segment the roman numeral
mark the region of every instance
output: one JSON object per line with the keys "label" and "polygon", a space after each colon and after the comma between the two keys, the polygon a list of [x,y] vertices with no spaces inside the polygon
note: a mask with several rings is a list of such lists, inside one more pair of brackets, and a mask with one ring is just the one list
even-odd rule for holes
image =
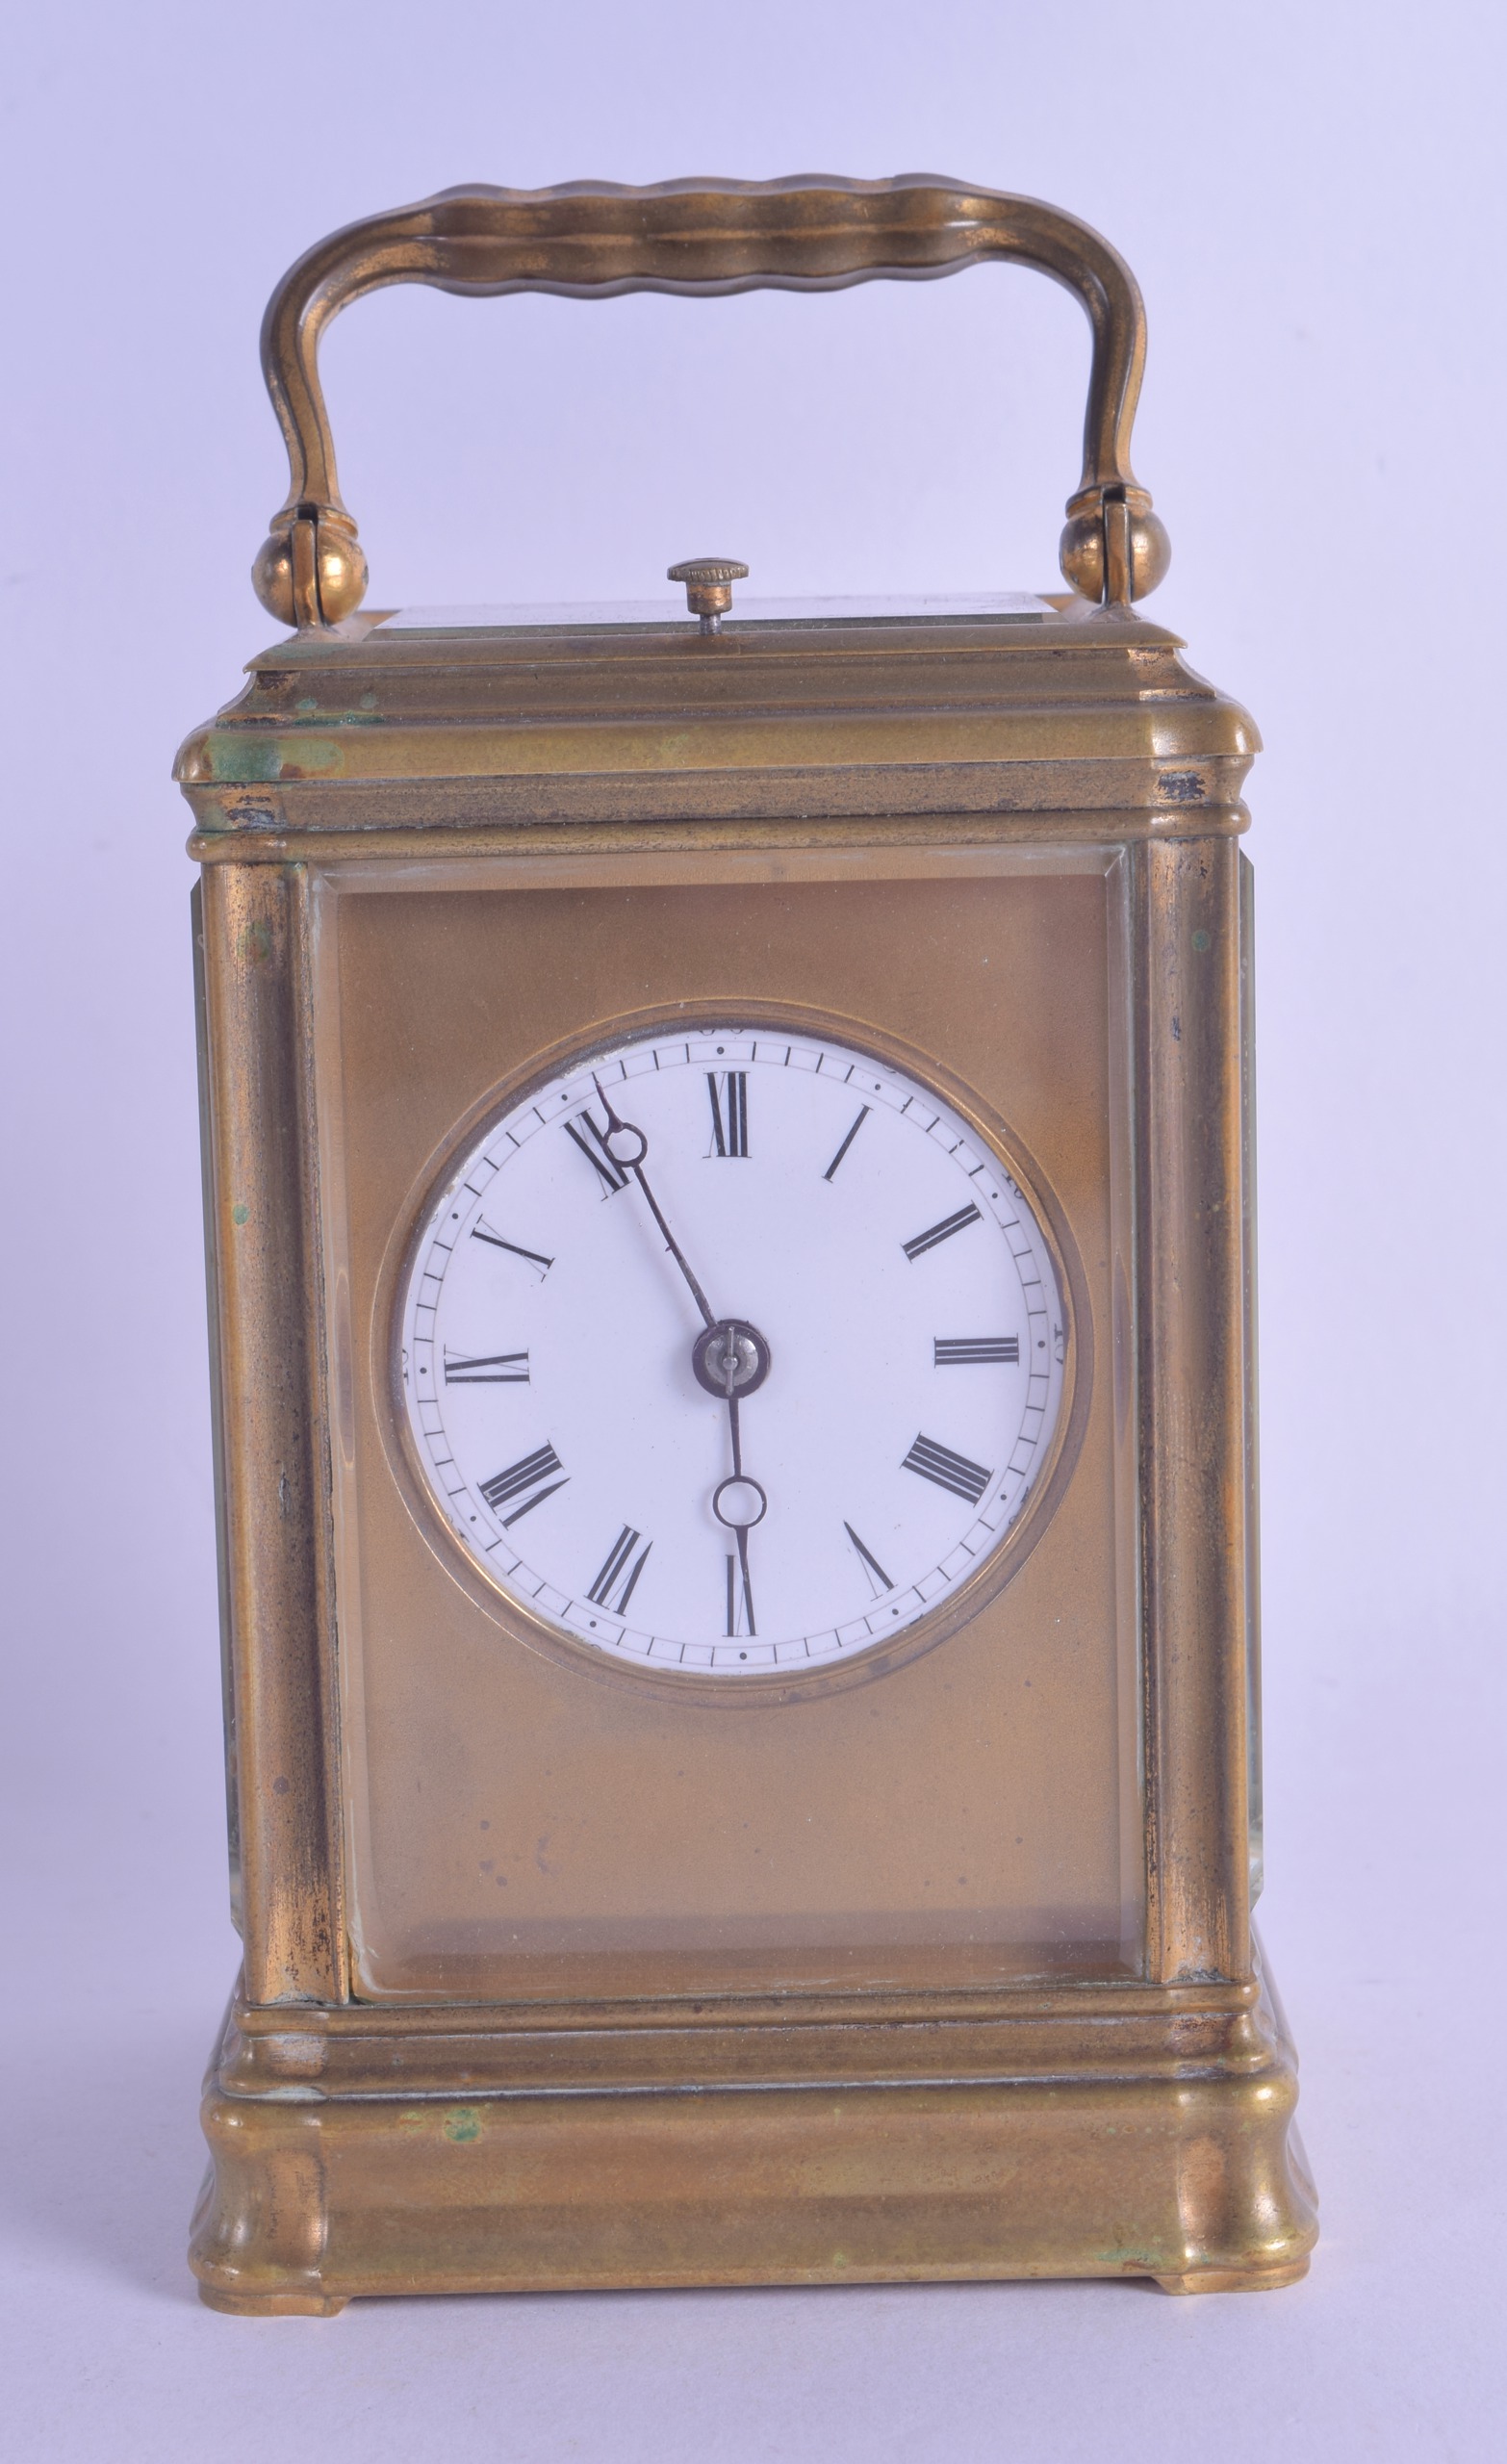
{"label": "roman numeral", "polygon": [[[509,1468],[479,1484],[479,1493],[495,1514],[515,1498],[523,1500],[510,1514],[498,1516],[506,1529],[562,1486],[568,1477],[551,1444],[546,1444]],[[551,1476],[558,1473],[563,1476],[554,1480]]]}
{"label": "roman numeral", "polygon": [[872,1108],[864,1104],[852,1124],[823,1176],[824,1180],[830,1183]]}
{"label": "roman numeral", "polygon": [[472,1237],[523,1259],[538,1269],[542,1281],[555,1260],[505,1240],[482,1220],[472,1228]]}
{"label": "roman numeral", "polygon": [[447,1385],[467,1384],[529,1382],[528,1354],[526,1350],[505,1355],[480,1356],[471,1358],[451,1353],[447,1347],[444,1352],[444,1378]]}
{"label": "roman numeral", "polygon": [[607,1133],[605,1127],[600,1127],[588,1110],[564,1123],[566,1132],[592,1166],[608,1196],[626,1187],[627,1174],[611,1154],[605,1143]]}
{"label": "roman numeral", "polygon": [[913,1472],[976,1506],[993,1476],[991,1471],[922,1435],[918,1436],[900,1467]]}
{"label": "roman numeral", "polygon": [[983,1219],[978,1205],[971,1203],[903,1245],[905,1253],[911,1262],[974,1222]]}
{"label": "roman numeral", "polygon": [[1018,1363],[1020,1356],[1020,1340],[1018,1336],[966,1339],[934,1339],[934,1365],[970,1365],[987,1363]]}
{"label": "roman numeral", "polygon": [[[629,1570],[629,1561],[641,1536],[637,1530],[624,1526],[587,1596],[594,1604],[610,1609],[619,1616],[625,1615],[630,1599],[652,1545],[646,1544]],[[621,1584],[617,1598],[613,1599],[614,1588]]]}
{"label": "roman numeral", "polygon": [[[730,1553],[726,1556],[726,1631],[728,1638],[737,1638],[740,1632],[750,1637],[756,1634],[750,1578],[745,1564],[740,1574],[739,1557]],[[740,1629],[740,1614],[743,1621]]]}
{"label": "roman numeral", "polygon": [[729,1072],[725,1073],[707,1072],[712,1121],[713,1152],[717,1157],[748,1158],[747,1072]]}
{"label": "roman numeral", "polygon": [[846,1520],[843,1527],[848,1538],[864,1567],[875,1598],[894,1588],[890,1578],[870,1551]]}

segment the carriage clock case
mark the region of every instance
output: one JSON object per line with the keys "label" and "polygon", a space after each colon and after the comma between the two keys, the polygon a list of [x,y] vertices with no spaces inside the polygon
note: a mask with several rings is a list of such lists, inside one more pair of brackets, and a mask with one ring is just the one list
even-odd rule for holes
{"label": "carriage clock case", "polygon": [[[1259,1837],[1249,867],[1239,847],[1255,729],[1134,604],[1162,578],[1168,545],[1128,458],[1145,328],[1129,270],[1086,226],[1034,201],[923,178],[453,190],[335,234],[292,269],[268,309],[263,361],[292,458],[292,490],[254,569],[262,602],[289,630],[176,765],[192,811],[233,1883],[245,1960],[205,2089],[211,2163],[191,2250],[205,2299],[227,2312],[334,2312],[354,2295],[554,2288],[1103,2275],[1190,2291],[1283,2286],[1304,2272],[1315,2226],[1293,2130],[1294,2057],[1250,1926]],[[1084,470],[1061,540],[1066,593],[939,602],[760,603],[731,559],[674,568],[687,593],[627,608],[363,614],[366,567],[336,476],[315,357],[327,320],[378,284],[421,280],[460,294],[716,292],[937,275],[993,258],[1032,265],[1076,292],[1093,328]]]}

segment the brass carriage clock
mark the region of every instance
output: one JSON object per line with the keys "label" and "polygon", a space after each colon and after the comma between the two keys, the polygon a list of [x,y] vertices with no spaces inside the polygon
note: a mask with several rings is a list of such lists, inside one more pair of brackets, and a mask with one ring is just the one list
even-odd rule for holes
{"label": "brass carriage clock", "polygon": [[[1146,2276],[1174,2291],[1281,2285],[1305,2270],[1314,2216],[1290,2133],[1294,2066],[1251,1938],[1256,1736],[1248,868],[1237,846],[1254,730],[1132,605],[1164,571],[1167,541],[1128,462],[1144,320],[1128,269],[1088,228],[1037,203],[922,177],[453,192],[336,234],[293,269],[269,306],[263,349],[294,481],[255,571],[262,601],[291,630],[178,762],[195,824],[233,1858],[245,1965],[206,2092],[212,2165],[192,2250],[206,2299],[228,2311],[332,2311],[358,2293],[1053,2275]],[[378,284],[422,280],[460,294],[716,292],[936,275],[989,258],[1033,264],[1078,294],[1093,325],[1085,466],[1061,545],[1067,596],[740,605],[735,562],[677,566],[689,605],[361,616],[366,565],[339,494],[315,357],[327,320]]]}

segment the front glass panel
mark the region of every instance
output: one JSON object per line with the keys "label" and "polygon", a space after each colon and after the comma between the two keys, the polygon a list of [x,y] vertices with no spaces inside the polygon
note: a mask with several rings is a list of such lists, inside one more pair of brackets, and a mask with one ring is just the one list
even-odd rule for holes
{"label": "front glass panel", "polygon": [[317,1059],[338,1441],[336,1522],[345,1781],[356,1989],[365,1997],[527,1999],[735,1989],[963,1987],[1137,1968],[1143,1899],[1135,1589],[1123,864],[1101,851],[878,850],[507,858],[331,869],[318,886]]}

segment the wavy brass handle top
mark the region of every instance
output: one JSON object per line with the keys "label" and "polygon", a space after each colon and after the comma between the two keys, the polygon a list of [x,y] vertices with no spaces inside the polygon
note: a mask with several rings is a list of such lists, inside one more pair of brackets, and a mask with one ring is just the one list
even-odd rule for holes
{"label": "wavy brass handle top", "polygon": [[1086,599],[1124,604],[1156,587],[1170,560],[1167,535],[1130,468],[1130,438],[1144,360],[1145,321],[1139,292],[1123,259],[1086,224],[1040,202],[917,174],[873,183],[807,175],[765,184],[696,179],[639,189],[590,181],[536,192],[470,185],[348,226],[317,244],[289,270],[270,299],[261,334],[265,377],[288,445],[292,486],[252,571],[261,603],[284,624],[333,625],[359,606],[367,585],[367,563],[338,489],[333,445],[318,372],[319,340],[332,317],[368,291],[411,280],[477,297],[529,290],[596,299],[640,289],[703,296],[762,288],[827,290],[875,278],[929,279],[993,258],[1034,266],[1079,295],[1092,324],[1092,346],[1080,486],[1069,500],[1060,553],[1063,575]]}

